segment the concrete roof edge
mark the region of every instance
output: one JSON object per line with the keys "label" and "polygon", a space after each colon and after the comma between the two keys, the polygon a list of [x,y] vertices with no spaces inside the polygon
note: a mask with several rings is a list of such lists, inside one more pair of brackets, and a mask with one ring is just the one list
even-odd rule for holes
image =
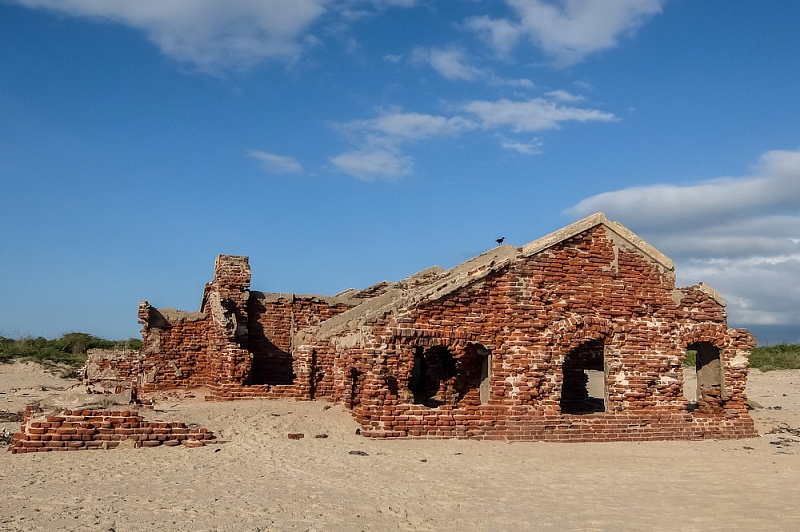
{"label": "concrete roof edge", "polygon": [[727,306],[721,294],[716,290],[702,281],[697,286],[699,290],[706,294],[723,307]]}
{"label": "concrete roof edge", "polygon": [[636,247],[641,251],[660,264],[665,268],[669,270],[674,270],[674,263],[669,257],[648,243],[632,231],[618,222],[606,220],[604,224],[606,227]]}
{"label": "concrete roof edge", "polygon": [[289,292],[279,292],[275,293],[250,290],[251,296],[267,302],[276,302],[282,299],[291,302],[298,300],[308,300],[325,302],[331,305],[342,303],[355,304],[359,301],[346,295],[329,296],[314,294],[300,294]]}
{"label": "concrete roof edge", "polygon": [[[444,270],[437,266],[426,269],[396,283],[385,292],[373,298],[365,300],[358,305],[321,323],[317,333],[318,338],[328,338],[343,330],[372,324],[388,313],[416,305],[423,301],[437,300],[483,279],[490,273],[509,264],[517,252],[517,248],[507,245],[500,245],[448,270]],[[406,288],[407,281],[424,278],[426,274],[433,274],[431,281],[418,286]]]}

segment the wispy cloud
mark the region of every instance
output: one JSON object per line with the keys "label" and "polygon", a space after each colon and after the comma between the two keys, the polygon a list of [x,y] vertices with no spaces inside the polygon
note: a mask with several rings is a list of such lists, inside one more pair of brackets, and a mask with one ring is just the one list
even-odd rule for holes
{"label": "wispy cloud", "polygon": [[374,148],[347,152],[331,158],[330,161],[341,171],[351,176],[365,181],[382,180],[392,180],[413,173],[413,163],[409,157],[400,155],[389,149]]}
{"label": "wispy cloud", "polygon": [[461,80],[472,81],[484,76],[485,72],[468,64],[466,57],[463,51],[452,49],[435,49],[415,48],[412,52],[411,57],[412,61],[418,63],[424,63],[429,65],[443,77],[449,80]]}
{"label": "wispy cloud", "polygon": [[764,154],[752,175],[738,178],[727,177],[685,186],[671,185],[655,185],[631,188],[600,194],[585,199],[567,211],[573,214],[583,214],[605,209],[641,227],[649,228],[663,227],[665,223],[677,224],[681,227],[702,227],[750,217],[754,215],[765,215],[789,209],[796,210],[800,204],[800,151],[771,151]]}
{"label": "wispy cloud", "polygon": [[488,79],[488,84],[491,86],[510,87],[514,87],[522,89],[535,89],[535,84],[530,79],[524,78],[519,78],[515,79],[511,78],[504,78],[491,74]]}
{"label": "wispy cloud", "polygon": [[517,15],[512,19],[495,19],[485,16],[468,18],[465,26],[475,31],[499,54],[506,55],[524,38],[529,40],[559,65],[566,66],[579,62],[592,53],[617,46],[620,35],[631,35],[652,16],[661,12],[661,7],[665,0],[605,0],[601,2],[594,0],[558,0],[554,2],[543,0],[505,0]]}
{"label": "wispy cloud", "polygon": [[705,281],[721,291],[729,304],[728,311],[732,321],[739,324],[800,324],[800,233],[800,151],[775,150],[765,153],[750,175],[735,178],[727,177],[686,185],[655,185],[629,188],[586,198],[565,212],[577,218],[598,211],[603,211],[638,232],[676,261],[679,282],[684,285]]}
{"label": "wispy cloud", "polygon": [[304,170],[300,163],[293,157],[274,154],[262,151],[254,150],[248,150],[248,156],[260,162],[261,167],[271,173],[280,174],[301,174]]}
{"label": "wispy cloud", "polygon": [[501,144],[504,149],[509,149],[527,155],[535,155],[540,153],[543,145],[542,142],[537,139],[529,142],[521,142],[508,139],[504,139]]}
{"label": "wispy cloud", "polygon": [[586,109],[562,105],[543,98],[535,98],[518,102],[505,99],[494,101],[473,101],[467,104],[464,109],[480,118],[483,126],[487,128],[510,127],[513,132],[532,132],[559,128],[562,122],[571,121],[584,122],[593,121],[610,122],[619,120],[612,114],[593,109]]}
{"label": "wispy cloud", "polygon": [[331,162],[342,171],[354,177],[364,180],[395,178],[413,173],[413,164],[410,157],[402,155],[401,149],[403,145],[424,139],[439,137],[451,137],[476,128],[477,124],[463,117],[458,116],[450,117],[418,113],[406,113],[394,110],[382,114],[376,118],[367,120],[356,120],[337,125],[337,128],[362,147],[357,150],[347,152],[331,158]]}
{"label": "wispy cloud", "polygon": [[393,112],[384,114],[374,119],[352,121],[342,125],[351,132],[370,135],[373,141],[378,140],[375,135],[379,135],[384,143],[395,145],[400,141],[413,140],[418,140],[435,136],[449,136],[456,135],[464,131],[475,129],[476,123],[460,116],[448,117],[428,114]]}
{"label": "wispy cloud", "polygon": [[516,45],[519,40],[521,33],[519,26],[506,19],[492,19],[487,16],[469,17],[464,23],[467,28],[477,32],[485,42],[501,56],[507,55]]}
{"label": "wispy cloud", "polygon": [[[536,86],[531,80],[524,78],[504,78],[496,75],[489,68],[479,68],[471,64],[468,56],[464,51],[454,48],[445,49],[416,47],[410,54],[410,60],[412,64],[429,66],[445,79],[452,81],[483,81],[491,86],[515,87],[522,89],[532,89]],[[384,61],[397,62],[402,59],[403,55],[384,55]]]}
{"label": "wispy cloud", "polygon": [[571,103],[575,102],[584,101],[585,97],[578,95],[574,95],[564,90],[556,90],[545,93],[545,95],[555,100],[563,102]]}
{"label": "wispy cloud", "polygon": [[412,173],[413,167],[411,159],[401,153],[407,145],[425,139],[441,139],[473,132],[490,131],[501,138],[501,147],[528,155],[541,153],[542,143],[540,139],[526,140],[507,138],[510,134],[540,131],[560,128],[563,122],[573,121],[582,122],[594,121],[609,122],[618,120],[613,114],[591,109],[586,109],[562,104],[544,97],[515,101],[505,99],[494,101],[473,101],[461,106],[460,113],[452,116],[435,115],[402,111],[395,109],[385,111],[376,118],[365,120],[355,120],[335,126],[360,148],[332,158],[331,162],[342,171],[360,179],[372,174],[378,178],[385,176],[393,178]]}
{"label": "wispy cloud", "polygon": [[162,53],[176,60],[193,64],[202,71],[213,71],[226,68],[246,68],[263,59],[296,59],[304,47],[304,35],[310,25],[322,16],[331,0],[228,0],[224,2],[177,0],[145,1],[65,0],[12,0],[30,8],[45,8],[78,17],[86,17],[119,23],[143,31],[151,42],[158,46]]}

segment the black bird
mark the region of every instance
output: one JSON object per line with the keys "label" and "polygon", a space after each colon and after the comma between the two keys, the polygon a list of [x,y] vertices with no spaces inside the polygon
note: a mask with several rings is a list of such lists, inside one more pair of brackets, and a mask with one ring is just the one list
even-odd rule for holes
{"label": "black bird", "polygon": [[496,239],[497,244],[500,245],[502,244],[505,239],[505,237],[501,237],[501,238]]}

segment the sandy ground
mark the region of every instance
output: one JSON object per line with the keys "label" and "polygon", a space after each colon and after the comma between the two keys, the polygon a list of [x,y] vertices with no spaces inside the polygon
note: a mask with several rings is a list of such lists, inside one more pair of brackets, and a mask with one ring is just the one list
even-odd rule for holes
{"label": "sandy ground", "polygon": [[[227,442],[193,450],[185,447],[13,455],[0,451],[0,530],[265,530],[509,530],[532,529],[584,530],[800,530],[800,439],[788,430],[800,428],[800,371],[752,372],[748,388],[761,438],[730,441],[575,444],[515,443],[445,440],[371,440],[355,435],[356,425],[344,409],[321,402],[267,401],[258,400],[222,403],[162,401],[144,415],[149,419],[181,420],[206,426]],[[29,364],[0,365],[0,411],[16,411],[35,400],[78,402],[81,397],[65,389],[75,382],[54,377]],[[296,441],[287,439],[288,432],[303,432],[306,438]],[[19,423],[4,423],[0,427],[18,428]]]}

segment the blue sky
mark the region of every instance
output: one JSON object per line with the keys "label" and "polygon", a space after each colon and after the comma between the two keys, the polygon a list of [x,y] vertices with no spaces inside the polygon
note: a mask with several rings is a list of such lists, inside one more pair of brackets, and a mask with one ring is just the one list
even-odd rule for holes
{"label": "blue sky", "polygon": [[204,283],[211,280],[215,256],[221,253],[250,255],[254,290],[329,294],[408,276],[433,264],[449,268],[493,246],[495,237],[519,246],[596,211],[605,211],[675,260],[680,286],[704,281],[724,294],[732,326],[751,328],[763,342],[800,341],[800,39],[798,2],[655,0],[260,0],[198,1],[0,0],[0,281],[0,336],[53,336],[76,330],[113,338],[137,336],[136,305],[144,298],[156,306],[197,310]]}

